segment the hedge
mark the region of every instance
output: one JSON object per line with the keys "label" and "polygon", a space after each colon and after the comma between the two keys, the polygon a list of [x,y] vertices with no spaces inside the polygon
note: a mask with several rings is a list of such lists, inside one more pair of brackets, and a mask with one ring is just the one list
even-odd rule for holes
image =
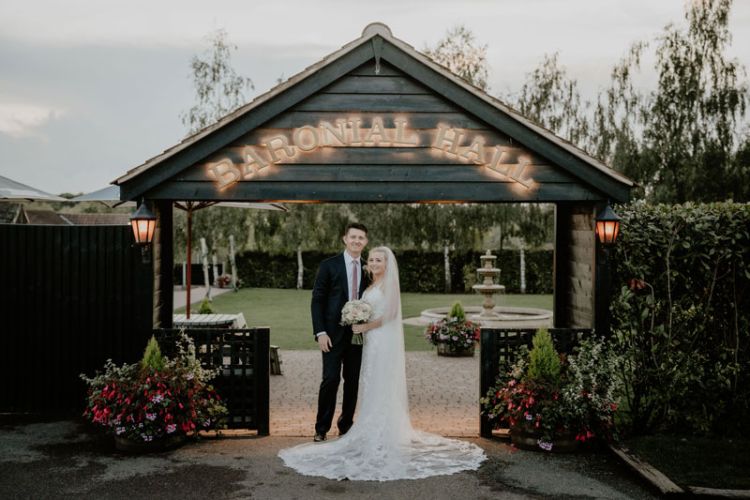
{"label": "hedge", "polygon": [[614,249],[614,299],[611,306],[614,338],[628,363],[624,373],[631,426],[635,432],[662,431],[704,433],[744,433],[743,425],[750,421],[750,204],[717,203],[704,205],[648,206],[641,204],[616,208],[622,218],[621,237]]}
{"label": "hedge", "polygon": [[[280,254],[274,255],[262,252],[243,252],[235,257],[242,286],[262,288],[296,288],[297,254]],[[402,292],[445,293],[444,276],[444,257],[442,252],[423,252],[409,250],[395,252],[398,260]],[[553,255],[551,250],[525,251],[526,273],[526,293],[535,294],[552,294],[552,271]],[[450,256],[451,262],[451,293],[470,292],[472,285],[477,283],[476,269],[481,266],[479,257],[484,252],[452,252]],[[498,258],[495,265],[501,269],[499,283],[505,285],[507,293],[520,293],[519,251],[515,250],[492,251]],[[304,267],[303,288],[311,289],[320,262],[331,255],[318,252],[303,252],[303,263]]]}

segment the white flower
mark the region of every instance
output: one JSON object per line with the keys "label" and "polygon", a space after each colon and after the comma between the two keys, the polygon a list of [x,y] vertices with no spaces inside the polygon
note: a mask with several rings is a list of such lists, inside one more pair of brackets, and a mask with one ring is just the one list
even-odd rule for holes
{"label": "white flower", "polygon": [[368,322],[371,318],[373,313],[371,305],[365,301],[361,300],[353,300],[355,301],[350,301],[345,304],[342,310],[341,325],[350,325]]}

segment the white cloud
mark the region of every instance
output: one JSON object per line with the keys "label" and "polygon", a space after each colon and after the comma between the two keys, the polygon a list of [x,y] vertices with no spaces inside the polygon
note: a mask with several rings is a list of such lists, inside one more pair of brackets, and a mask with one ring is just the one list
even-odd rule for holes
{"label": "white cloud", "polygon": [[42,105],[13,102],[4,102],[0,101],[0,132],[14,138],[20,138],[36,135],[38,129],[42,127],[52,120],[58,119],[64,114],[63,110]]}

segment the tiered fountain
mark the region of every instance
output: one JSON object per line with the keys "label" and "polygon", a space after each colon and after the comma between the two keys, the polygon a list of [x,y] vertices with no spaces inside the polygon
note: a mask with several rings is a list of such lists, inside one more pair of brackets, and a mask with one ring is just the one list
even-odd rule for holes
{"label": "tiered fountain", "polygon": [[496,278],[500,277],[501,269],[494,267],[496,256],[491,254],[489,249],[485,255],[479,256],[483,266],[476,270],[483,279],[483,283],[474,285],[472,288],[484,296],[484,301],[482,305],[482,311],[477,317],[469,319],[490,320],[496,320],[501,318],[500,314],[494,311],[495,305],[493,295],[505,292],[505,286],[494,283]]}
{"label": "tiered fountain", "polygon": [[[480,323],[483,327],[506,328],[535,328],[552,326],[552,312],[544,309],[495,306],[494,295],[504,293],[505,286],[495,283],[495,279],[500,276],[501,270],[494,265],[497,257],[488,250],[485,255],[479,256],[483,266],[476,270],[482,279],[482,283],[474,285],[472,288],[484,296],[484,301],[481,307],[473,306],[464,308],[467,318]],[[413,319],[411,324],[425,324],[443,319],[449,312],[450,307],[439,307],[422,311],[420,317]]]}

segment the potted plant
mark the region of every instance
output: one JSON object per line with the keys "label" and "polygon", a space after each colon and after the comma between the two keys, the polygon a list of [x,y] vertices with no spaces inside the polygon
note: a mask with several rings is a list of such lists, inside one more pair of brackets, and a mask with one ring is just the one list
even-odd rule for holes
{"label": "potted plant", "polygon": [[480,337],[480,325],[466,319],[464,310],[460,303],[456,302],[452,307],[450,312],[446,318],[429,324],[425,330],[425,338],[437,348],[438,355],[447,356],[473,356],[476,344]]}
{"label": "potted plant", "polygon": [[196,436],[199,430],[219,429],[227,411],[219,396],[208,383],[218,372],[203,369],[195,356],[195,348],[191,339],[183,331],[177,341],[177,355],[172,359],[163,356],[156,340],[152,335],[140,363],[117,366],[109,359],[106,363],[102,372],[89,379],[84,373],[81,377],[89,387],[84,418],[96,425],[103,427],[114,436],[117,450],[135,452],[146,452],[168,449],[183,443],[188,436]]}
{"label": "potted plant", "polygon": [[525,346],[520,349],[518,358],[509,371],[501,371],[495,384],[481,401],[483,411],[497,427],[510,427],[511,441],[520,448],[550,451],[575,451],[579,445],[595,438],[607,440],[612,439],[614,432],[614,415],[617,409],[615,395],[618,389],[618,359],[602,340],[582,340],[569,357],[561,356],[556,352],[549,332],[545,329],[539,329],[533,339],[531,352]]}

